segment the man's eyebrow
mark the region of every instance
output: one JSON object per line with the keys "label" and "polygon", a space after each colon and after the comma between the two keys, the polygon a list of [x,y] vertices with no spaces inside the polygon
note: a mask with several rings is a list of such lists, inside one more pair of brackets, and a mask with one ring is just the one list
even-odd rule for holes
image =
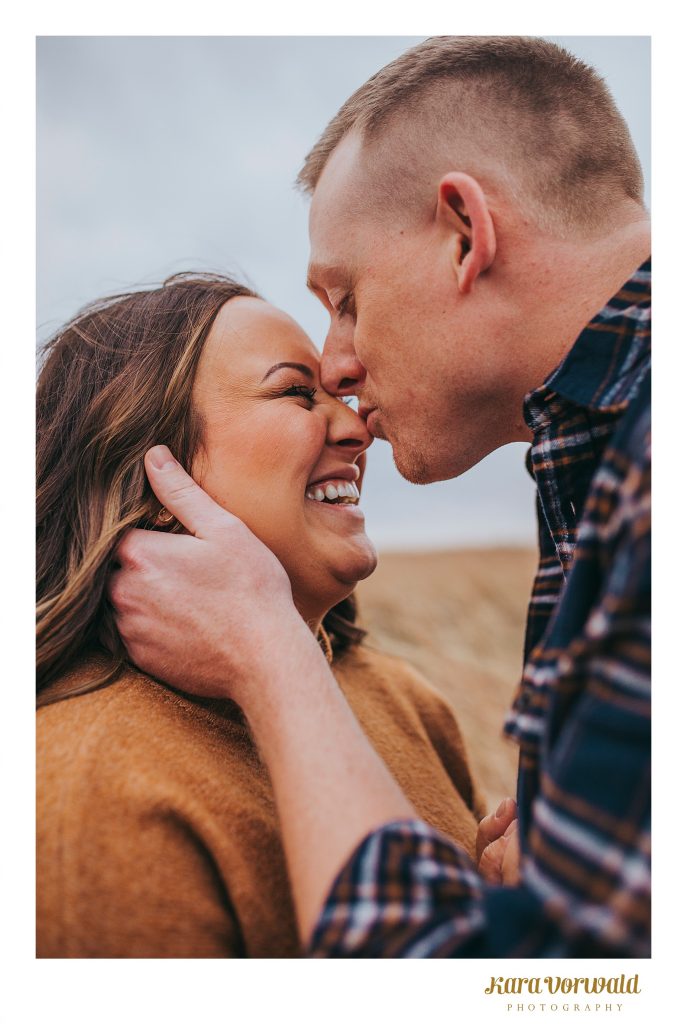
{"label": "man's eyebrow", "polygon": [[341,267],[335,264],[320,264],[312,263],[308,268],[306,284],[309,290],[313,291],[322,290],[322,285],[318,282],[329,277],[336,277],[337,279],[347,279],[350,275]]}
{"label": "man's eyebrow", "polygon": [[317,282],[320,277],[326,273],[326,268],[314,264],[308,266],[306,281],[306,286],[309,290],[314,291],[318,290],[320,286]]}
{"label": "man's eyebrow", "polygon": [[280,369],[287,368],[294,369],[301,372],[310,379],[314,379],[314,374],[311,368],[304,364],[293,362],[280,362],[273,365],[266,373],[262,379],[261,383],[265,381],[265,380]]}

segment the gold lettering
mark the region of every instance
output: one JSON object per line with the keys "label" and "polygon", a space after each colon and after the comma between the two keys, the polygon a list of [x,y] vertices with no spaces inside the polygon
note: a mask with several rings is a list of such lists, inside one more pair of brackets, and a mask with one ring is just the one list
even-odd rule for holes
{"label": "gold lettering", "polygon": [[587,995],[604,993],[613,994],[637,994],[641,992],[638,973],[630,977],[622,975],[609,978],[599,976],[589,977],[578,976],[574,977],[550,976],[540,977],[514,977],[492,976],[488,985],[483,990],[486,995],[498,994],[503,995],[540,994],[547,991],[552,995],[559,993],[563,995],[583,993]]}

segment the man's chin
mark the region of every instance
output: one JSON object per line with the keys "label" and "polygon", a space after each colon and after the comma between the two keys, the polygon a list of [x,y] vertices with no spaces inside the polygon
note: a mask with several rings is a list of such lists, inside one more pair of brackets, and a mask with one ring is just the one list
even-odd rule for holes
{"label": "man's chin", "polygon": [[434,450],[428,452],[415,447],[391,442],[393,459],[398,472],[409,482],[418,485],[424,485],[456,478],[471,469],[486,453],[475,459],[470,459],[465,452],[462,459],[454,453],[453,458],[448,458],[447,454]]}
{"label": "man's chin", "polygon": [[392,451],[392,457],[396,468],[400,475],[409,482],[418,485],[434,482],[444,478],[436,473],[431,461],[419,449],[406,443],[401,443],[386,434],[377,419],[371,429],[373,436],[390,444]]}
{"label": "man's chin", "polygon": [[432,460],[423,453],[416,450],[411,450],[397,446],[392,446],[393,459],[397,470],[408,482],[419,485],[428,484],[442,480],[447,479],[447,476],[442,474],[438,466],[433,464]]}
{"label": "man's chin", "polygon": [[403,478],[411,483],[432,483],[441,477],[434,476],[425,460],[416,455],[410,456],[405,451],[397,456],[394,449],[393,456],[393,460],[397,470]]}

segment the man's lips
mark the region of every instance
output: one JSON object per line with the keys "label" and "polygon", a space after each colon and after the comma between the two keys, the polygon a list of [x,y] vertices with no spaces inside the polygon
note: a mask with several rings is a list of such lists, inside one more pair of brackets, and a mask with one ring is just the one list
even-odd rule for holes
{"label": "man's lips", "polygon": [[387,440],[386,435],[380,423],[380,414],[378,408],[370,406],[369,407],[363,406],[359,413],[365,420],[367,432],[378,439]]}
{"label": "man's lips", "polygon": [[363,404],[359,406],[358,413],[361,418],[365,421],[368,432],[372,433],[370,426],[370,417],[377,411],[377,407],[370,405]]}

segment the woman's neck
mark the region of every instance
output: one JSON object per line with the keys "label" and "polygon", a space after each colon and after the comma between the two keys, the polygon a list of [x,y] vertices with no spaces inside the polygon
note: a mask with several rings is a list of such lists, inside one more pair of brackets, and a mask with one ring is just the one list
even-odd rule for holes
{"label": "woman's neck", "polygon": [[305,621],[308,628],[316,637],[322,624],[323,618],[325,616],[319,616],[315,618],[306,618]]}

